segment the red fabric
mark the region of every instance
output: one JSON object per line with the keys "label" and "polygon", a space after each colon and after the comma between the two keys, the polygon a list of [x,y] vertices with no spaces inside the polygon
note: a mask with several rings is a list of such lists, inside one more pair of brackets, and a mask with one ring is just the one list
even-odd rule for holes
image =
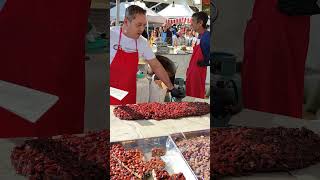
{"label": "red fabric", "polygon": [[201,49],[200,44],[194,47],[193,52],[186,75],[186,95],[189,96],[199,98],[205,98],[205,83],[206,77],[207,67],[199,67],[196,62],[204,58]]}
{"label": "red fabric", "polygon": [[120,42],[122,34],[122,27],[120,31],[120,36],[118,44],[118,49],[114,58],[110,66],[110,87],[112,87],[120,89],[129,92],[127,96],[121,101],[111,96],[110,97],[110,105],[131,104],[135,104],[136,102],[136,74],[138,70],[138,66],[139,58],[137,47],[137,40],[136,43],[136,52],[129,53],[122,50],[121,47]]}
{"label": "red fabric", "polygon": [[277,0],[255,0],[253,15],[247,26],[245,33],[245,38],[244,55],[242,80],[244,107],[251,109],[301,118],[302,113],[304,82],[304,72],[309,42],[310,20],[309,16],[292,17],[281,14],[276,7]]}
{"label": "red fabric", "polygon": [[67,1],[59,0],[53,1],[33,0],[27,1],[11,0],[6,3],[4,8],[0,13],[0,57],[1,61],[0,68],[0,79],[59,96],[59,101],[34,124],[30,123],[23,119],[9,112],[4,109],[0,109],[0,117],[1,121],[0,130],[0,137],[37,136],[49,136],[67,133],[83,133],[84,119],[85,81],[85,68],[84,64],[85,50],[85,36],[87,29],[87,23],[89,7],[88,6],[89,1],[83,1],[71,0]]}

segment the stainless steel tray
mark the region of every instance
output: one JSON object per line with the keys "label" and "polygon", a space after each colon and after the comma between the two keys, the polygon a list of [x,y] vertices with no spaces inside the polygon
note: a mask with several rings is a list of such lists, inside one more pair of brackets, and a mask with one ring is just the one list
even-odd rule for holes
{"label": "stainless steel tray", "polygon": [[179,151],[180,155],[182,156],[184,160],[188,165],[189,169],[190,169],[194,172],[192,173],[198,178],[196,179],[200,179],[204,180],[204,178],[196,175],[186,159],[184,157],[182,153],[183,151],[183,149],[177,147],[176,142],[177,141],[181,139],[189,139],[194,137],[205,136],[209,136],[210,138],[210,129],[205,129],[207,130],[192,131],[188,132],[184,132],[172,134],[171,133],[169,137],[173,143]]}
{"label": "stainless steel tray", "polygon": [[[151,157],[151,152],[152,148],[156,147],[166,149],[166,154],[160,158],[166,163],[166,165],[165,169],[170,173],[168,174],[178,173],[182,172],[186,178],[186,180],[197,180],[197,178],[187,163],[179,150],[170,137],[166,136],[162,136],[160,137],[150,138],[140,139],[125,141],[116,142],[112,142],[111,145],[116,144],[121,144],[123,145],[125,149],[133,149],[133,148],[141,150],[144,154],[146,160],[149,160]],[[154,179],[151,177],[149,177],[149,179]]]}

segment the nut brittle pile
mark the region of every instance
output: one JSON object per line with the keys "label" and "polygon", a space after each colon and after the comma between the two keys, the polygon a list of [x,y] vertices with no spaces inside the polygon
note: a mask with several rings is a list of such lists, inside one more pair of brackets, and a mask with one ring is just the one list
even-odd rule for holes
{"label": "nut brittle pile", "polygon": [[[183,180],[185,179],[182,173],[170,175],[165,169],[165,162],[158,156],[151,157],[150,161],[146,161],[142,151],[135,149],[126,150],[122,145],[118,144],[111,145],[110,154],[110,177],[112,180],[129,179],[144,179],[152,175],[154,179],[159,180],[168,180],[172,179]],[[162,176],[163,173],[167,174],[164,176]],[[164,151],[160,150],[162,153]],[[156,150],[159,151],[159,149]]]}

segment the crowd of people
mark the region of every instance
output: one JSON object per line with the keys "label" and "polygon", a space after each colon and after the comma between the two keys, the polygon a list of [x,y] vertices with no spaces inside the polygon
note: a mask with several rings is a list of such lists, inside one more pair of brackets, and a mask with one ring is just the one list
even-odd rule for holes
{"label": "crowd of people", "polygon": [[155,29],[150,32],[149,40],[149,44],[151,45],[158,41],[162,42],[166,42],[168,45],[173,46],[185,46],[194,47],[197,41],[197,38],[198,34],[193,30],[185,25],[178,25],[174,24],[170,26],[169,24],[165,24],[160,27],[153,28]]}
{"label": "crowd of people", "polygon": [[[147,33],[147,27],[141,36],[145,37],[149,42],[150,46],[151,46],[157,42],[164,42],[168,44],[170,46],[175,46],[173,47],[181,46],[194,47],[196,44],[198,35],[199,35],[196,31],[191,28],[190,25],[180,25],[172,24],[174,25],[166,24],[161,25],[163,26],[158,27],[154,27],[153,30],[149,30]],[[115,20],[110,23],[111,26],[115,26]],[[122,24],[121,22],[120,27]]]}

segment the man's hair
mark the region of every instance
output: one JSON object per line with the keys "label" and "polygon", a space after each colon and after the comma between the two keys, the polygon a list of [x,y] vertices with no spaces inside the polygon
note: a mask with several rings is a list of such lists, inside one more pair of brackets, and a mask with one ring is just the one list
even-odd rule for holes
{"label": "man's hair", "polygon": [[[156,57],[163,67],[168,74],[170,80],[173,85],[175,81],[176,68],[177,69],[174,62],[172,61],[168,58],[164,56],[158,55],[156,55]],[[155,78],[155,80],[158,80],[159,79],[156,75]]]}
{"label": "man's hair", "polygon": [[208,22],[208,17],[207,13],[206,13],[202,11],[198,12],[197,12],[192,15],[193,18],[197,18],[196,19],[198,23],[201,21],[203,22],[202,27],[205,28],[206,28],[207,20]]}
{"label": "man's hair", "polygon": [[141,14],[146,15],[146,10],[145,10],[139,6],[135,5],[133,5],[129,6],[127,9],[126,7],[125,16],[130,22],[131,20],[132,22],[133,18],[134,20],[137,14]]}
{"label": "man's hair", "polygon": [[170,76],[174,76],[176,73],[176,67],[173,61],[172,61],[168,58],[164,56],[158,55],[156,55],[156,58],[161,64],[168,74]]}

